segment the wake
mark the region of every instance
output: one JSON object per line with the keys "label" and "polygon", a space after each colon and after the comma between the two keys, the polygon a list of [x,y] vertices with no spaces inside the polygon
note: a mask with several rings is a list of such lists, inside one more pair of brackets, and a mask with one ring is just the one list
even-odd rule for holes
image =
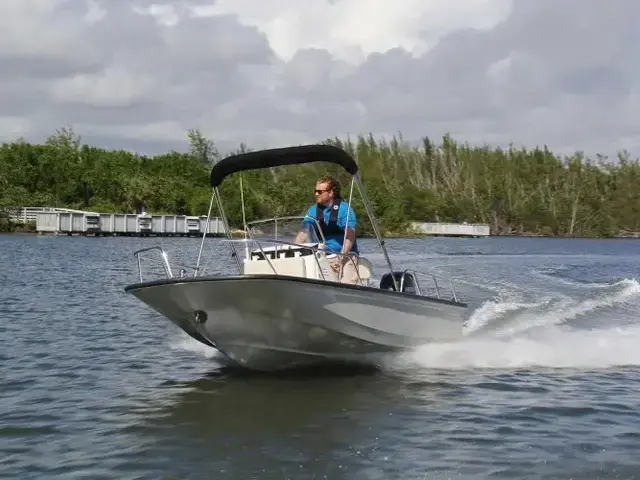
{"label": "wake", "polygon": [[521,302],[512,300],[487,301],[474,311],[466,325],[466,337],[463,341],[424,346],[399,359],[401,364],[407,363],[429,368],[446,369],[545,367],[556,368],[603,368],[640,365],[640,322],[635,314],[630,318],[625,319],[621,312],[634,306],[640,299],[640,283],[634,279],[625,279],[611,284],[595,284],[587,297],[578,299],[565,296],[547,296],[532,302]]}

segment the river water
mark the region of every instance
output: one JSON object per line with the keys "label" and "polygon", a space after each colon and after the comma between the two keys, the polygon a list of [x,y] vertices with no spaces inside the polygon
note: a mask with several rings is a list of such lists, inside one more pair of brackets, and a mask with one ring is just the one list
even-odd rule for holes
{"label": "river water", "polygon": [[[379,479],[541,478],[574,479],[640,478],[640,241],[519,238],[391,240],[388,246],[399,267],[426,268],[459,281],[459,294],[470,302],[469,327],[483,334],[456,344],[432,345],[387,361],[377,369],[340,369],[275,376],[243,374],[226,369],[215,351],[186,338],[177,328],[123,291],[124,285],[136,280],[137,269],[131,252],[156,243],[194,263],[200,239],[43,237],[0,235],[0,476],[8,478]],[[205,242],[220,270],[232,265],[226,247],[216,239]],[[384,266],[378,251],[371,256],[376,266]],[[372,241],[364,241],[361,250],[376,248]]]}

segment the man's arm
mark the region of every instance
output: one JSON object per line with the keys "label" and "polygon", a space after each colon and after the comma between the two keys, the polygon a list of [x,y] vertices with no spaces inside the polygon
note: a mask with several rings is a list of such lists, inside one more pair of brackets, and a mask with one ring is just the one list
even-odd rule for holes
{"label": "man's arm", "polygon": [[351,250],[355,241],[356,234],[355,229],[351,227],[347,227],[346,232],[346,238],[343,247],[343,254],[348,254]]}
{"label": "man's arm", "polygon": [[294,243],[300,244],[302,243],[306,243],[309,237],[309,230],[312,226],[314,221],[311,215],[311,207],[306,213],[304,218],[302,222],[302,228],[297,234]]}
{"label": "man's arm", "polygon": [[308,238],[308,233],[306,230],[302,230],[297,233],[295,240],[296,245],[297,244],[301,244],[306,242]]}
{"label": "man's arm", "polygon": [[348,208],[348,225],[347,222],[347,210],[343,215],[340,223],[346,231],[346,238],[343,247],[342,253],[346,255],[350,252],[355,242],[356,234],[357,218],[353,208]]}

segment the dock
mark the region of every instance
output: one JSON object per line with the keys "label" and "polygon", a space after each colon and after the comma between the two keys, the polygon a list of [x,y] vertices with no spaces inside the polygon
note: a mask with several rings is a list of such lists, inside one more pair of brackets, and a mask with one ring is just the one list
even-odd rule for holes
{"label": "dock", "polygon": [[433,222],[412,222],[413,228],[420,233],[429,236],[467,237],[471,237],[475,238],[482,237],[486,237],[490,236],[490,225],[486,224],[455,223]]}
{"label": "dock", "polygon": [[35,223],[37,233],[55,235],[130,236],[201,236],[206,232],[207,236],[222,236],[226,234],[223,221],[220,217],[211,217],[207,230],[207,216],[164,215],[107,213],[101,213],[77,210],[46,207],[21,207],[11,211],[9,216],[12,221],[23,223]]}
{"label": "dock", "polygon": [[[101,213],[53,207],[15,207],[8,210],[10,220],[24,224],[35,223],[37,234],[66,235],[122,236],[200,236],[204,234],[207,222],[207,216],[164,215],[121,213]],[[415,231],[426,236],[471,237],[488,237],[491,233],[489,224],[430,222],[412,222],[412,226]],[[207,236],[225,236],[224,223],[220,217],[211,217]]]}

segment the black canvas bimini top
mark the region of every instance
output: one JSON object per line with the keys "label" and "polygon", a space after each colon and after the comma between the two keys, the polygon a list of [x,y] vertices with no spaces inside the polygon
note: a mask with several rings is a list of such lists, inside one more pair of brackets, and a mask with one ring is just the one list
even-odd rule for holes
{"label": "black canvas bimini top", "polygon": [[213,166],[210,176],[211,187],[218,187],[226,177],[234,173],[249,170],[317,162],[327,162],[339,165],[352,175],[358,173],[358,167],[353,157],[343,150],[335,146],[318,144],[272,149],[236,154],[226,157]]}

